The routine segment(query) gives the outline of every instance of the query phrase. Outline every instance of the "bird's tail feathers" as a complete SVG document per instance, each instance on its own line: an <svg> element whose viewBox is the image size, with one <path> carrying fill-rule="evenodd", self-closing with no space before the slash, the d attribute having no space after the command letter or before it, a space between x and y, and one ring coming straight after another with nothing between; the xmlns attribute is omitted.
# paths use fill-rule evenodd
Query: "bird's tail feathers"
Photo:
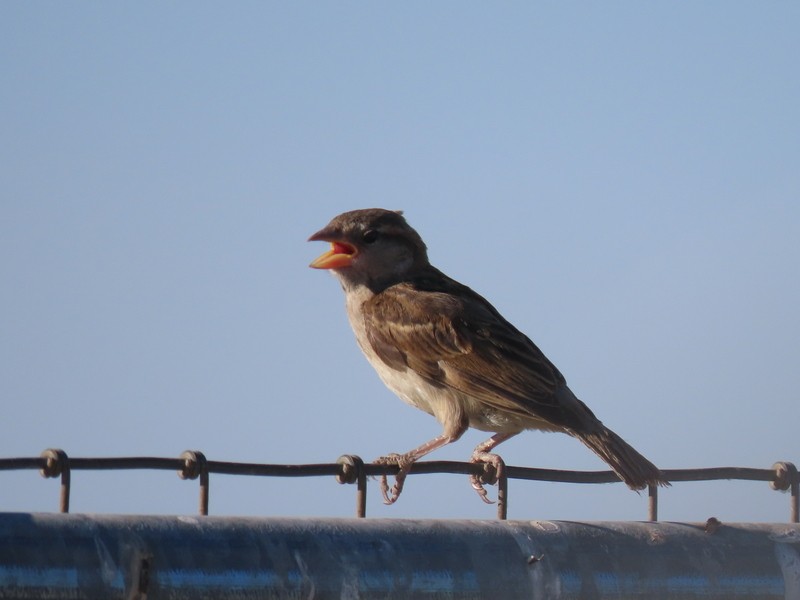
<svg viewBox="0 0 800 600"><path fill-rule="evenodd" d="M660 470L614 432L601 424L597 430L590 432L574 432L575 436L607 463L611 468L631 489L638 490L644 489L650 485L669 486L669 482L664 477Z"/></svg>

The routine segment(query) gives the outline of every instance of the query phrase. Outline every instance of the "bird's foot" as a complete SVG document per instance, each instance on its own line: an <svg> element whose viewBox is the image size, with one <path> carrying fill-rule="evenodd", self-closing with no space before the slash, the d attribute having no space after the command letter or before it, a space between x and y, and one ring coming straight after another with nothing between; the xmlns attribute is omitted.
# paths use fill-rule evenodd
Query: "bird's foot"
<svg viewBox="0 0 800 600"><path fill-rule="evenodd" d="M375 460L373 464L390 465L397 465L399 469L395 477L395 481L391 489L388 484L388 479L386 474L381 475L380 482L380 487L383 498L384 504L389 505L394 504L399 497L402 491L406 477L410 471L414 461L408 454L401 454L394 453L381 457Z"/></svg>
<svg viewBox="0 0 800 600"><path fill-rule="evenodd" d="M470 481L473 488L478 494L482 501L488 504L493 504L496 502L489 499L487 491L483 485L495 485L504 474L505 464L502 458L498 455L486 452L481 452L476 450L472 456L470 462L484 464L484 471L480 475L470 474Z"/></svg>

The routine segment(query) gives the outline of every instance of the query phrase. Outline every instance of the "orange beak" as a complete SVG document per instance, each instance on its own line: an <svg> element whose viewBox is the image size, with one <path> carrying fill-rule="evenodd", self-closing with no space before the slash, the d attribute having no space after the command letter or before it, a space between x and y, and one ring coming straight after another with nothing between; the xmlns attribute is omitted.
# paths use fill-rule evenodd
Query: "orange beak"
<svg viewBox="0 0 800 600"><path fill-rule="evenodd" d="M357 256L358 252L356 248L350 244L344 242L332 241L330 250L316 258L309 266L318 269L333 269L346 267L350 266L353 259Z"/></svg>

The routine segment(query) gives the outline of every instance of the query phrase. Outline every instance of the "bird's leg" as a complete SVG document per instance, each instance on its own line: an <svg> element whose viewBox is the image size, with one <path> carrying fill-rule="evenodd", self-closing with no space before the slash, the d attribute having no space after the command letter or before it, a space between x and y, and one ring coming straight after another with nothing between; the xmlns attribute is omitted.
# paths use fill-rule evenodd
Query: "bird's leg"
<svg viewBox="0 0 800 600"><path fill-rule="evenodd" d="M390 505L397 501L402 491L406 477L411 470L413 463L429 453L458 439L460 432L457 436L443 434L404 454L393 453L376 459L373 464L388 464L397 465L399 469L395 477L395 482L390 490L386 474L381 475L380 486L385 504Z"/></svg>
<svg viewBox="0 0 800 600"><path fill-rule="evenodd" d="M471 484L484 502L490 504L495 503L488 498L488 494L483 484L494 485L501 476L504 468L504 463L500 456L490 453L496 446L516 435L518 432L511 433L498 433L476 447L471 458L471 462L476 463L483 463L489 467L488 471L481 475L470 475Z"/></svg>

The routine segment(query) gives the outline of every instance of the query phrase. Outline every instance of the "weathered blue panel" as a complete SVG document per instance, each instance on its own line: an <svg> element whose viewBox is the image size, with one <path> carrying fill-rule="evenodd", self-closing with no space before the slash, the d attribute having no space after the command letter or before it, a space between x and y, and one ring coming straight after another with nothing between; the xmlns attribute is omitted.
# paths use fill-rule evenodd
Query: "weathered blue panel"
<svg viewBox="0 0 800 600"><path fill-rule="evenodd" d="M359 519L279 519L0 513L0 598L59 599L161 599L364 598L567 598L676 598L759 598L800 600L800 524L723 524L708 534L702 524L654 523L595 523L524 521L446 521Z"/></svg>

